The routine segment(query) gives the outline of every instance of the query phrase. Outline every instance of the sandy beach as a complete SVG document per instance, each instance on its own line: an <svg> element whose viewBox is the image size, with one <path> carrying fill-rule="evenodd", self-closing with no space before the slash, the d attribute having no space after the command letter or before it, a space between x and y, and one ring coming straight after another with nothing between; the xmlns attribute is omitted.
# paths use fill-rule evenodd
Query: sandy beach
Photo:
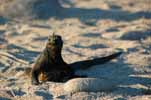
<svg viewBox="0 0 151 100"><path fill-rule="evenodd" d="M70 3L64 4L64 10L61 16L57 17L53 16L49 18L45 19L38 19L30 21L9 21L4 18L0 17L0 100L69 100L151 100L151 0L70 0ZM102 57L112 54L119 50L123 51L122 55L116 59L106 63L106 64L94 66L86 70L80 70L75 73L82 75L86 75L90 77L94 77L110 79L116 82L117 87L111 91L89 92L79 92L72 94L64 92L63 87L64 83L47 82L41 85L36 86L31 84L31 80L28 76L24 74L25 68L32 67L37 57L42 51L45 47L48 37L53 32L62 36L64 43L62 54L63 58L67 63L71 63L77 61Z"/></svg>

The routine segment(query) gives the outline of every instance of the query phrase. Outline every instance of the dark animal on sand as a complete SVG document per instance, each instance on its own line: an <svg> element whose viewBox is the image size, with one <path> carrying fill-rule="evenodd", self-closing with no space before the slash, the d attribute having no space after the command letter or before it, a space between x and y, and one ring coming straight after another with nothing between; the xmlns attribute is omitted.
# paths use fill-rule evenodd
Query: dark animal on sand
<svg viewBox="0 0 151 100"><path fill-rule="evenodd" d="M97 58L96 58L92 60L79 61L74 63L68 64L63 60L61 53L63 45L63 41L61 37L61 36L52 34L54 35L49 36L48 41L45 48L36 61L31 71L31 76L32 84L38 85L41 82L47 81L60 82L64 82L70 79L80 77L87 77L85 76L81 76L75 75L75 70L82 69L86 69L94 65L102 64L107 62L114 58L118 57L121 53L121 52L116 53L105 57Z"/></svg>

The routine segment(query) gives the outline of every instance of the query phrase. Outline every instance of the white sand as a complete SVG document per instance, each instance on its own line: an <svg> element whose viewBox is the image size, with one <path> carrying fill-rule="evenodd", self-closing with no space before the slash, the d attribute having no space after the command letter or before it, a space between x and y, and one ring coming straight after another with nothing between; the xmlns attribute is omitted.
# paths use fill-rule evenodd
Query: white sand
<svg viewBox="0 0 151 100"><path fill-rule="evenodd" d="M11 98L19 100L49 100L53 99L86 100L117 100L121 99L132 100L150 100L151 96L149 95L145 95L143 91L149 87L151 83L151 5L150 7L151 1L149 0L83 0L71 0L77 9L71 9L73 13L69 11L66 13L66 17L62 19L56 19L53 17L44 21L45 20L36 20L29 23L31 24L23 23L18 23L14 22L10 23L0 24L0 90L2 90L0 94L0 100L6 98ZM61 89L64 83L59 83L49 82L45 84L37 86L32 86L28 77L21 75L23 72L25 67L31 67L34 61L39 54L43 49L47 40L47 38L52 31L56 32L63 37L64 43L64 47L62 53L64 60L69 63L82 60L87 59L108 55L113 53L117 48L125 51L122 56L117 59L103 65L98 65L84 71L78 71L77 74L81 74L99 78L103 77L108 78L117 82L117 87L113 90L108 92L104 91L96 92L78 92L73 94L73 95L61 93ZM20 59L21 62L16 61L10 57L17 59ZM57 97L56 98L55 94L59 94L58 91L62 94ZM7 54L11 56L9 57L2 55L3 54Z"/></svg>

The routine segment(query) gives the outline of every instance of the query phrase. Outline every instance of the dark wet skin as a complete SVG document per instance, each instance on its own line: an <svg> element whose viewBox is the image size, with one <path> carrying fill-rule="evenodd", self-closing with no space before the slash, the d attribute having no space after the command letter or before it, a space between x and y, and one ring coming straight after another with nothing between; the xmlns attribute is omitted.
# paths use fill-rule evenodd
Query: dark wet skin
<svg viewBox="0 0 151 100"><path fill-rule="evenodd" d="M54 35L50 36L49 35L48 41L45 48L38 58L33 67L31 72L31 76L32 84L37 85L40 83L39 78L38 78L41 72L47 78L43 78L45 79L40 81L47 81L60 82L64 82L72 78L81 77L87 77L85 76L81 76L75 75L75 70L80 69L86 69L94 65L101 64L102 64L109 61L114 58L118 57L121 53L122 52L115 53L115 54L104 57L98 58L91 60L79 61L74 63L68 64L64 61L61 55L62 48L63 46L63 42L61 36L52 34Z"/></svg>
<svg viewBox="0 0 151 100"><path fill-rule="evenodd" d="M48 41L46 45L46 47L40 55L37 60L32 69L31 74L32 80L32 84L38 85L39 84L39 80L38 77L40 73L46 74L45 75L47 79L45 80L49 81L58 82L63 82L69 79L76 77L81 77L76 75L75 76L73 69L71 69L71 67L65 62L64 61L61 55L61 51L63 46L63 42L61 36L57 35L51 35L53 36L49 36Z"/></svg>

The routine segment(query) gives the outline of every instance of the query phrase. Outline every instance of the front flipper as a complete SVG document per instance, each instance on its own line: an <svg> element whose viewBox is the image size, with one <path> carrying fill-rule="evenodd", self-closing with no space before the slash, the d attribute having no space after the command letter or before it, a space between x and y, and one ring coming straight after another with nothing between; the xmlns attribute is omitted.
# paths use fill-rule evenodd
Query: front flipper
<svg viewBox="0 0 151 100"><path fill-rule="evenodd" d="M38 75L38 71L33 69L31 73L31 83L34 85L38 85L39 84Z"/></svg>

